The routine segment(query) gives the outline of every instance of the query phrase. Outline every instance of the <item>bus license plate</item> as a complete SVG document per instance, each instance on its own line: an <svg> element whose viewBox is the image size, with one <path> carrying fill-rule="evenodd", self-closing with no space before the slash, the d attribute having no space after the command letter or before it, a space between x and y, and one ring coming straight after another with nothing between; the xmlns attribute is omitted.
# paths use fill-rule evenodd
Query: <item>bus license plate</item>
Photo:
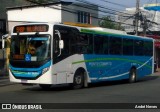
<svg viewBox="0 0 160 112"><path fill-rule="evenodd" d="M23 79L22 78L21 83L27 83L29 81L27 80Z"/></svg>

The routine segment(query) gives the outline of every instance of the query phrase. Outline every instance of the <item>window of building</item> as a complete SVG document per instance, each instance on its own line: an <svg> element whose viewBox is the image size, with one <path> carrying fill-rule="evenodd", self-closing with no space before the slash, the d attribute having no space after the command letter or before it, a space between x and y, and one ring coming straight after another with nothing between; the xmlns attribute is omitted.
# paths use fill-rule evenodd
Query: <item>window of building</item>
<svg viewBox="0 0 160 112"><path fill-rule="evenodd" d="M79 11L78 12L78 22L80 23L91 24L91 14L87 12Z"/></svg>

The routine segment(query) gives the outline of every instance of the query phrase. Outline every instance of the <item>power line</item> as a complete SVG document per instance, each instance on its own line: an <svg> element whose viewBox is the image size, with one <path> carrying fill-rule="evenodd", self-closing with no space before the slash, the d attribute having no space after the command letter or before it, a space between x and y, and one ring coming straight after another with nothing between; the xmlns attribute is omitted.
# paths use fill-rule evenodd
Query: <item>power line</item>
<svg viewBox="0 0 160 112"><path fill-rule="evenodd" d="M139 16L140 17L138 13L135 14L131 16L128 16L128 18L134 17L137 18L137 26L136 24L137 28L140 28L138 27L142 28L138 25ZM138 10L139 8L138 12L140 12L139 5L138 3ZM84 0L83 1L83 3L88 3ZM82 2L82 0L76 0L81 2ZM106 0L102 0L100 1L105 1L108 2ZM117 4L115 5L119 5L121 4ZM125 14L127 13L122 13ZM138 29L137 30L138 33ZM139 2L140 2L140 1L139 0ZM99 6L99 5L98 4L98 6ZM115 15L115 14L114 13L114 15ZM122 16L122 15L121 14L121 16ZM123 15L123 17L124 17L124 16ZM150 22L151 24L151 21ZM121 23L122 23L122 22L121 21ZM146 23L146 22L145 21L145 23ZM153 22L152 21L152 23L153 23ZM143 25L143 27L144 27L144 26Z"/></svg>
<svg viewBox="0 0 160 112"><path fill-rule="evenodd" d="M58 6L54 7L48 6L47 7L59 10L61 10L74 14L78 14L77 11L72 11L75 9L66 8L65 6L65 9L61 9L61 7L58 8ZM111 20L107 20L107 21L114 22L120 24L122 24L130 26L135 26L132 24L128 24L123 22L119 22ZM35 4L42 5L42 6L45 5L38 2L34 2L30 0L26 0L29 1ZM97 17L96 17L92 15L91 17L97 19L101 20L105 20L105 19ZM142 28L139 26L138 26L138 27ZM95 5L94 4L94 6L95 6Z"/></svg>
<svg viewBox="0 0 160 112"><path fill-rule="evenodd" d="M86 6L82 5L84 6L77 4L73 4L73 5L81 7L88 9L95 10L93 11L98 11L105 14L116 15L118 14L114 13L104 10L102 10L98 8L99 9L92 7L94 6L90 7ZM102 16L107 16L105 15L104 15ZM101 15L102 15L102 14L101 13ZM125 15L125 17L126 17L126 16ZM129 16L128 15L128 17L129 17Z"/></svg>
<svg viewBox="0 0 160 112"><path fill-rule="evenodd" d="M89 2L86 1L88 6L85 6L85 5L71 4L76 6L79 6L87 9L92 9L92 10L98 11L102 13L105 13L106 14L106 13L111 15L117 15L116 13L118 12L115 12L116 10L114 10L114 13L112 9L112 12L111 11L106 11L106 10L99 9L99 8L97 9L97 8L94 8L94 6L99 6L94 4L90 4ZM36 3L33 1L32 0L27 0L31 2L34 2L34 4ZM86 4L85 2L81 2ZM45 5L41 3L41 5ZM109 8L106 9L108 10ZM123 13L122 11L121 13ZM126 14L125 12L124 14ZM90 6L88 7L88 6ZM111 10L111 9L110 9Z"/></svg>
<svg viewBox="0 0 160 112"><path fill-rule="evenodd" d="M112 15L116 15L114 13L107 11L99 9L97 9L92 6L93 7L83 6L85 5L81 6L83 5L74 4L73 5L81 7L88 9L95 10L93 11L98 11L102 13L106 13Z"/></svg>
<svg viewBox="0 0 160 112"><path fill-rule="evenodd" d="M59 10L62 10L73 14L78 14L78 12L76 11L72 11L74 10L66 7L65 6L65 10L64 8L61 9L61 6L51 7L52 6L47 6L47 7ZM40 3L41 2L34 2L30 0L26 0L36 4L41 5L45 5ZM105 20L102 18L96 17L94 16L90 16L93 18L101 20ZM114 20L108 20L108 21L117 23L121 23L123 22L112 21ZM132 25L132 26L134 25L130 24L122 23L128 25Z"/></svg>
<svg viewBox="0 0 160 112"><path fill-rule="evenodd" d="M90 7L76 4L71 4L73 5L81 7L88 9L91 9L92 10L101 12L109 14L116 15L111 12L106 11L97 9L98 8L94 8L95 5L93 6L90 5ZM65 9L74 10L74 9L69 8L64 6ZM34 2L30 0L27 0L34 3L37 3L38 5L38 2ZM45 5L40 3L39 3L39 5ZM96 13L91 13L94 14ZM96 6L97 6L97 5L96 4Z"/></svg>
<svg viewBox="0 0 160 112"><path fill-rule="evenodd" d="M132 15L130 14L119 11L108 8L106 8L106 7L102 5L96 4L99 8L106 9L111 11L115 13L116 12L117 14L117 12L129 15ZM95 6L95 4L93 4L89 2L88 2L85 0L74 0L76 1L87 4L93 6Z"/></svg>
<svg viewBox="0 0 160 112"><path fill-rule="evenodd" d="M129 6L125 6L125 5L112 2L105 0L99 0L101 1L115 5L126 8Z"/></svg>

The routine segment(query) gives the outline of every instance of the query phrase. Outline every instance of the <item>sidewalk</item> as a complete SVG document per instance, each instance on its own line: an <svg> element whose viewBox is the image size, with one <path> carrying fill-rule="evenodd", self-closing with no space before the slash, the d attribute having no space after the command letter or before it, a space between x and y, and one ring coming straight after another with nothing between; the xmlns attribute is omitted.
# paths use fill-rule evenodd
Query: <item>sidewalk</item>
<svg viewBox="0 0 160 112"><path fill-rule="evenodd" d="M9 79L9 78L8 74L7 76L0 76L0 80Z"/></svg>
<svg viewBox="0 0 160 112"><path fill-rule="evenodd" d="M8 79L9 77L9 75L6 70L2 69L0 69L0 80L4 79Z"/></svg>
<svg viewBox="0 0 160 112"><path fill-rule="evenodd" d="M15 83L10 82L9 77L10 76L2 76L4 77L0 77L0 87L11 85L17 84Z"/></svg>
<svg viewBox="0 0 160 112"><path fill-rule="evenodd" d="M160 76L160 71L158 71L154 73L151 75Z"/></svg>
<svg viewBox="0 0 160 112"><path fill-rule="evenodd" d="M158 68L155 73L152 74L154 75L159 75L160 77L160 68Z"/></svg>
<svg viewBox="0 0 160 112"><path fill-rule="evenodd" d="M1 69L0 72L0 87L9 85L13 84L9 81L9 76L6 70Z"/></svg>

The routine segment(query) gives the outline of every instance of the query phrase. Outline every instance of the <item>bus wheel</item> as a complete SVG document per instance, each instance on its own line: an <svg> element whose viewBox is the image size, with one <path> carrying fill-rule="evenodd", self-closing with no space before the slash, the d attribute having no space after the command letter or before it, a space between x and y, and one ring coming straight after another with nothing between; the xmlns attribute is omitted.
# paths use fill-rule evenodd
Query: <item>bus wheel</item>
<svg viewBox="0 0 160 112"><path fill-rule="evenodd" d="M129 83L133 83L136 82L136 69L134 69L132 68L130 72L129 79Z"/></svg>
<svg viewBox="0 0 160 112"><path fill-rule="evenodd" d="M74 88L72 89L79 89L83 87L84 87L84 72L80 71L77 71L75 74L72 87Z"/></svg>
<svg viewBox="0 0 160 112"><path fill-rule="evenodd" d="M51 88L51 85L49 84L39 84L39 85L42 89L47 90Z"/></svg>

